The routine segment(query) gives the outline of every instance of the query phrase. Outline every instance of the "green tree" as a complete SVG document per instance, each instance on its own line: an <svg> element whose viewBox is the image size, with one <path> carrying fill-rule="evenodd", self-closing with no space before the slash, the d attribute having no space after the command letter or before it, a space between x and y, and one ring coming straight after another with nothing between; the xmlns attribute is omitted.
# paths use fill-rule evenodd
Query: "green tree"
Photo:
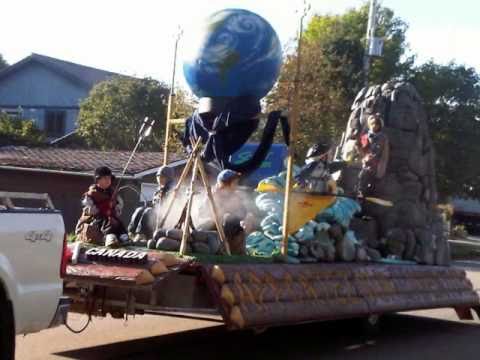
<svg viewBox="0 0 480 360"><path fill-rule="evenodd" d="M182 89L180 88L175 90L175 96L173 102L171 118L174 119L186 118L190 116L193 112L196 106L197 100L191 95ZM183 134L184 126L183 124L178 124L176 125L172 125L172 135L170 139L169 146L169 151L173 153L182 153L183 149L181 138Z"/></svg>
<svg viewBox="0 0 480 360"><path fill-rule="evenodd" d="M382 7L379 12L379 24L376 35L384 38L384 52L382 57L373 60L369 77L369 84L380 84L395 78L410 80L424 99L429 118L431 135L435 146L438 188L441 195L461 195L480 196L480 178L477 171L480 166L480 76L474 69L456 64L440 65L430 62L417 67L413 66L414 56L406 57L408 50L405 40L407 25L388 8ZM365 48L365 36L369 9L366 5L339 15L314 16L304 31L305 39L302 55L302 67L300 77L300 103L301 115L298 153L302 155L308 146L324 136L338 139L340 133L344 130L350 111L351 104L358 91L364 86L363 59ZM287 56L277 85L267 99L269 108L290 108L293 92L293 81L296 70L297 55L294 51Z"/></svg>
<svg viewBox="0 0 480 360"><path fill-rule="evenodd" d="M438 65L431 61L414 69L413 75L410 80L416 87L423 98L429 118L430 131L435 146L436 154L437 181L440 194L444 196L453 195L480 197L480 179L478 171L480 164L480 76L475 69L453 63L446 65Z"/></svg>
<svg viewBox="0 0 480 360"><path fill-rule="evenodd" d="M296 144L297 154L305 154L308 147L324 138L338 138L345 127L346 119L348 119L349 109L347 105L346 93L337 78L328 76L333 73L341 71L342 63L336 64L336 68L332 63L325 61L325 56L318 56L323 51L318 44L314 43L303 48L302 65L302 73L299 90L299 104L301 111ZM267 99L268 109L291 109L293 98L294 80L296 68L296 55L290 55L286 60L278 83L276 87Z"/></svg>
<svg viewBox="0 0 480 360"><path fill-rule="evenodd" d="M337 139L344 130L349 114L349 109L354 98L364 84L363 63L366 42L365 37L368 19L368 6L364 5L358 9L352 9L341 15L317 15L313 17L304 32L304 41L302 51L300 82L300 99L301 118L298 154L303 154L307 147L322 137L333 137ZM376 36L384 37L384 57L373 60L369 79L371 83L379 83L408 74L413 61L412 57L402 60L407 50L405 39L407 25L388 8L380 7L378 25ZM266 100L270 108L288 108L291 102L293 93L293 81L296 70L297 52L293 51L285 60L278 84Z"/></svg>
<svg viewBox="0 0 480 360"><path fill-rule="evenodd" d="M0 112L0 133L1 145L14 145L37 146L45 144L46 139L42 131L39 130L35 125L34 121L30 120L13 118L4 113Z"/></svg>
<svg viewBox="0 0 480 360"><path fill-rule="evenodd" d="M165 84L149 78L141 79L122 77L117 77L96 85L86 99L81 103L78 124L79 135L84 138L88 146L108 150L128 150L133 148L137 140L139 129L145 116L156 120L152 136L146 139L142 146L142 150L150 150L157 151L161 150L164 139L165 122L169 89ZM174 115L178 115L187 108L187 104L180 103Z"/></svg>
<svg viewBox="0 0 480 360"><path fill-rule="evenodd" d="M340 15L317 15L312 18L305 31L306 47L313 43L318 43L325 60L341 70L331 75L339 79L347 92L348 100L352 100L357 93L363 86L364 82L363 65L366 43L366 32L368 20L368 5L366 4L357 9L352 9ZM384 46L382 58L373 59L369 76L369 83L382 83L396 77L406 74L411 67L414 59L412 56L402 59L408 50L406 42L406 33L408 26L403 20L397 17L391 9L384 7L380 7L378 13L376 36L384 39Z"/></svg>

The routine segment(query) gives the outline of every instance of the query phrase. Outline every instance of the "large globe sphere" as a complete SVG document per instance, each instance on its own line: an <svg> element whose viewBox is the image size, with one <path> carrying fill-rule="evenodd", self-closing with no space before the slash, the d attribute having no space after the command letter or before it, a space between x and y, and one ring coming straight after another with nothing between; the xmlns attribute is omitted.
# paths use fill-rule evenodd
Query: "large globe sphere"
<svg viewBox="0 0 480 360"><path fill-rule="evenodd" d="M192 34L186 34L191 38L183 66L184 73L186 80L194 94L199 97L223 97L252 96L259 99L265 96L273 86L278 77L282 61L282 51L279 39L274 29L265 19L254 13L243 9L226 9L217 12L207 18L200 29L192 30Z"/></svg>

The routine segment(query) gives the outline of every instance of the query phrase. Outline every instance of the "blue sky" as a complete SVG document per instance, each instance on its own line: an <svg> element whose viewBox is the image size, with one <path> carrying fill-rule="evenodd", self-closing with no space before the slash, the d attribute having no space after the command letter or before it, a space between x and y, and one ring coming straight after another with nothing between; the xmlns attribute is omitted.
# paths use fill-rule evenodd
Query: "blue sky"
<svg viewBox="0 0 480 360"><path fill-rule="evenodd" d="M169 1L149 0L41 0L3 0L0 27L0 51L9 63L13 63L34 52L129 75L146 76L166 80L170 78L174 35L179 24L188 31L189 26L216 10L229 7L240 7L255 11L270 21L284 43L295 36L299 16L296 10L301 8L303 2L299 0L178 0ZM480 1L468 0L458 0L454 2L436 0L382 0L382 4L391 8L410 25L407 39L410 44L412 52L418 54L419 63L431 58L438 62L446 63L452 60L480 69L480 23L477 18L480 13ZM312 14L339 13L362 4L362 0L311 0ZM180 65L182 56L182 50L189 46L185 40L180 47Z"/></svg>

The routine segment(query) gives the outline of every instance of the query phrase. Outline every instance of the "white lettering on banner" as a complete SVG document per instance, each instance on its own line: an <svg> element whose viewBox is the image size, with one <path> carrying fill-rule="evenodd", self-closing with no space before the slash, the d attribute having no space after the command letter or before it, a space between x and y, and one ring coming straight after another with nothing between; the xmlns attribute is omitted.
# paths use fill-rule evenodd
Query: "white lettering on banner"
<svg viewBox="0 0 480 360"><path fill-rule="evenodd" d="M103 256L108 257L115 257L115 255L118 250L114 249L110 249L106 251L103 255Z"/></svg>
<svg viewBox="0 0 480 360"><path fill-rule="evenodd" d="M90 248L92 249L88 249L85 253L87 255L96 255L99 249L97 248Z"/></svg>
<svg viewBox="0 0 480 360"><path fill-rule="evenodd" d="M125 250L119 250L117 254L117 257L121 258L125 257L123 256L128 252Z"/></svg>
<svg viewBox="0 0 480 360"><path fill-rule="evenodd" d="M138 255L136 255L136 258L139 260L143 260L147 255L147 253L143 252L142 253L138 253Z"/></svg>
<svg viewBox="0 0 480 360"><path fill-rule="evenodd" d="M148 257L148 252L143 252L130 250L118 249L93 248L92 248L86 251L85 254L88 258L95 256L95 258L99 261L103 259L109 261L116 259L119 260L126 259L130 259L138 263L146 261Z"/></svg>
<svg viewBox="0 0 480 360"><path fill-rule="evenodd" d="M135 251L130 251L128 252L122 257L126 259L133 258L136 256L137 252Z"/></svg>

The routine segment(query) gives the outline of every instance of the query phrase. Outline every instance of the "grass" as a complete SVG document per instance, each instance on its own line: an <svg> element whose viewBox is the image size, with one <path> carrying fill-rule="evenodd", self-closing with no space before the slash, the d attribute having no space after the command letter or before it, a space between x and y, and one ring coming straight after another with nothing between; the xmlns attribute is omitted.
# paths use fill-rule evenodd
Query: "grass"
<svg viewBox="0 0 480 360"><path fill-rule="evenodd" d="M74 233L71 233L67 234L67 242L70 243L74 243L77 239L77 235Z"/></svg>
<svg viewBox="0 0 480 360"><path fill-rule="evenodd" d="M140 251L158 251L164 253L169 253L183 259L196 261L203 264L263 264L272 263L276 260L272 257L249 256L247 255L221 255L199 254L189 254L181 256L179 252L167 251L163 251L151 249L148 249L144 247L139 247L134 245L125 247L128 249ZM81 245L85 248L97 247L99 245L84 243ZM68 241L72 242L76 240L70 240L67 236Z"/></svg>
<svg viewBox="0 0 480 360"><path fill-rule="evenodd" d="M466 241L465 242L452 240L454 241L450 241L450 247L451 251L452 259L457 260L462 260L469 259L471 260L476 259L480 259L480 245L473 244Z"/></svg>
<svg viewBox="0 0 480 360"><path fill-rule="evenodd" d="M188 254L183 256L178 252L160 251L158 252L170 253L180 258L196 261L203 264L267 264L282 261L273 257L254 256L244 255L222 255L200 254ZM140 251L157 251L155 250L133 245L125 247L128 249ZM77 237L74 233L67 234L67 242L71 243L75 242ZM82 247L87 248L102 246L89 243L83 243Z"/></svg>
<svg viewBox="0 0 480 360"><path fill-rule="evenodd" d="M157 250L160 252L165 253L169 253L177 257L189 260L193 260L203 264L257 264L274 263L274 257L266 257L243 255L222 255L200 254L187 254L182 256L179 252L167 251L163 251ZM129 246L128 248L141 251L146 251L144 250L152 251L158 251L156 250L148 249L141 247Z"/></svg>
<svg viewBox="0 0 480 360"><path fill-rule="evenodd" d="M246 256L238 255L218 255L196 254L189 254L188 256L199 262L203 264L260 264L273 263L274 259L271 257L262 257L252 256L244 255ZM177 253L178 257L180 255Z"/></svg>

